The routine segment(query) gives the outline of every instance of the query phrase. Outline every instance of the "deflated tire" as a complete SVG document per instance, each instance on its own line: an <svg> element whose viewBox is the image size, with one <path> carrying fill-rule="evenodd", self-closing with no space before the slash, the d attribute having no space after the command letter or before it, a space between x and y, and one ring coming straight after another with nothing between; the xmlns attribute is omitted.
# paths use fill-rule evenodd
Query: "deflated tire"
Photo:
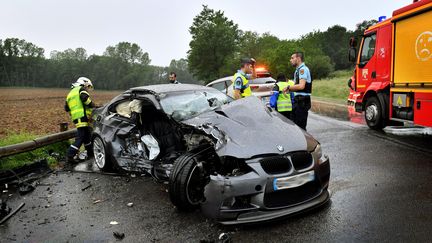
<svg viewBox="0 0 432 243"><path fill-rule="evenodd" d="M175 160L172 172L170 175L169 184L169 190L170 198L173 204L181 211L191 211L197 208L204 199L204 195L203 195L205 183L205 178L202 167L202 163L198 160L197 156L191 153L185 153Z"/></svg>

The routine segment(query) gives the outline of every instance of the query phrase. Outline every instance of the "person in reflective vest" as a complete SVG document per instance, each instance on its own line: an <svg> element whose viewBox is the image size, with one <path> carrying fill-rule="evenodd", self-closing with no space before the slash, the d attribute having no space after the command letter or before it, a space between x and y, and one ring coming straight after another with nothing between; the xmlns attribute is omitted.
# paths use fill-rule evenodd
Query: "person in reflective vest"
<svg viewBox="0 0 432 243"><path fill-rule="evenodd" d="M284 89L284 93L289 92L295 92L294 102L293 104L292 121L300 127L306 130L307 123L308 111L311 107L312 78L309 68L305 65L304 60L304 54L301 52L295 52L291 57L290 61L292 66L296 68L294 75L294 80L295 84L291 86L289 85Z"/></svg>
<svg viewBox="0 0 432 243"><path fill-rule="evenodd" d="M90 125L92 109L95 107L94 102L92 101L88 92L89 90L93 89L93 86L91 80L85 77L81 77L74 83L73 83L70 91L67 96L65 106L65 110L71 114L71 118L77 129L77 136L74 143L70 145L68 149L66 158L68 163L74 163L78 162L77 155L82 144L88 152L87 153L88 157L91 157L93 153L91 143L91 129Z"/></svg>
<svg viewBox="0 0 432 243"><path fill-rule="evenodd" d="M237 71L238 72L234 74L233 80L233 84L234 92L233 97L234 99L238 99L250 96L253 94L249 85L249 79L251 79L255 78L255 74L254 67L256 61L252 58L243 58L241 61L241 69Z"/></svg>
<svg viewBox="0 0 432 243"><path fill-rule="evenodd" d="M291 80L287 80L285 75L283 74L279 74L277 78L277 83L276 83L274 88L273 89L274 92L277 92L277 96L276 109L279 113L286 117L286 118L291 119L292 107L292 100L291 93L284 93L283 91L289 86L295 85L293 84L295 83Z"/></svg>

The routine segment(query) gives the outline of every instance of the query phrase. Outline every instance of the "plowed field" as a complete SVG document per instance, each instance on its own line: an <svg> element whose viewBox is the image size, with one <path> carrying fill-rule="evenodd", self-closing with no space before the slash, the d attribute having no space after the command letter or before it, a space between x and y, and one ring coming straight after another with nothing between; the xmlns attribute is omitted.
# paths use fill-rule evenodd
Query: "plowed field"
<svg viewBox="0 0 432 243"><path fill-rule="evenodd" d="M40 135L55 133L59 131L59 124L63 122L69 122L69 129L74 127L71 121L68 113L64 111L64 105L66 96L69 91L68 89L38 88L0 88L0 139L11 133L25 132ZM114 97L123 91L100 91L96 90L90 92L92 99L97 104L103 104L109 101Z"/></svg>

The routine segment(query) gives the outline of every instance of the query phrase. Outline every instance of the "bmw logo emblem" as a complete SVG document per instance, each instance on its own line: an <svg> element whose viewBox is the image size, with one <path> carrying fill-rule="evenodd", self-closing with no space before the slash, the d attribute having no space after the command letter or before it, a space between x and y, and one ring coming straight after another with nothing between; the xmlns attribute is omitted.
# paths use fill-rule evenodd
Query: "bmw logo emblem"
<svg viewBox="0 0 432 243"><path fill-rule="evenodd" d="M279 145L276 146L279 151L281 152L285 151L284 150L283 146Z"/></svg>

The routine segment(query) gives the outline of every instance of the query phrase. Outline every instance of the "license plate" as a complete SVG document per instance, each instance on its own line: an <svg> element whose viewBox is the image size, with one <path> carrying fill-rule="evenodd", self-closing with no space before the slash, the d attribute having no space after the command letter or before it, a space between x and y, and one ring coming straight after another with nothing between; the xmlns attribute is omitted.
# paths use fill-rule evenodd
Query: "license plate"
<svg viewBox="0 0 432 243"><path fill-rule="evenodd" d="M315 176L314 171L310 171L308 172L288 177L279 178L275 178L273 182L273 187L275 191L278 190L292 188L298 187L307 183L314 180Z"/></svg>

